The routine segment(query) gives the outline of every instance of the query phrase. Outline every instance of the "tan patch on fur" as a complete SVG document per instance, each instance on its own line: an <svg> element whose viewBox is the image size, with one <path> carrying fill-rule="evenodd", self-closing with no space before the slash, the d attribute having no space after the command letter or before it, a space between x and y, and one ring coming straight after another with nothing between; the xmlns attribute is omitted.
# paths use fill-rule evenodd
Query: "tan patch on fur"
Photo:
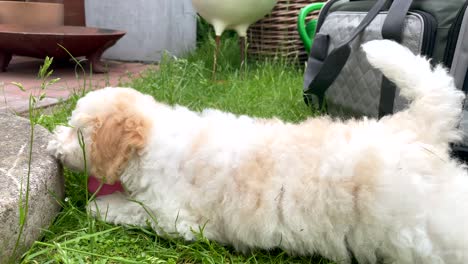
<svg viewBox="0 0 468 264"><path fill-rule="evenodd" d="M260 124L267 125L280 124L283 122L277 118L258 118L254 120L256 121L256 122Z"/></svg>
<svg viewBox="0 0 468 264"><path fill-rule="evenodd" d="M194 139L189 148L189 151L187 152L185 161L182 163L181 170L183 171L189 161L193 164L190 166L193 170L192 172L193 174L190 180L190 184L196 187L200 187L203 183L203 179L202 179L204 175L213 175L217 170L211 165L197 159L198 153L202 148L204 144L208 141L209 133L210 125L200 131L199 134L194 137Z"/></svg>
<svg viewBox="0 0 468 264"><path fill-rule="evenodd" d="M217 172L219 170L215 167L203 161L198 160L197 159L191 167L193 169L192 173L193 173L190 183L192 185L195 187L202 187L207 180L207 178L213 177Z"/></svg>
<svg viewBox="0 0 468 264"><path fill-rule="evenodd" d="M301 124L297 126L291 127L291 139L293 144L302 144L307 145L308 148L319 147L324 143L324 139L327 134L331 128L332 124L329 119L325 118L312 118L305 121Z"/></svg>
<svg viewBox="0 0 468 264"><path fill-rule="evenodd" d="M367 204L364 200L371 199L371 197L375 191L376 185L376 180L379 174L382 167L382 161L378 154L375 151L370 150L366 151L366 155L361 157L360 161L358 161L354 168L354 173L353 177L347 186L354 200L354 207L358 217L361 211L366 210L363 206Z"/></svg>
<svg viewBox="0 0 468 264"><path fill-rule="evenodd" d="M350 130L345 130L344 133L345 140L348 142L351 140L351 134Z"/></svg>
<svg viewBox="0 0 468 264"><path fill-rule="evenodd" d="M264 189L269 187L264 184L269 181L267 179L271 174L274 167L274 161L268 149L258 149L250 157L246 157L245 160L236 171L233 179L239 191L240 195L250 195L253 207L254 210L258 210L262 205L262 194ZM268 147L268 144L264 145Z"/></svg>
<svg viewBox="0 0 468 264"><path fill-rule="evenodd" d="M376 184L376 180L380 172L383 162L377 153L371 150L367 150L365 155L361 156L359 161L355 165L351 177L346 177L345 179L337 180L330 180L326 178L319 179L316 180L316 184L325 186L330 189L341 189L346 191L355 201L355 206L359 206L359 202L363 195L371 194L375 192Z"/></svg>
<svg viewBox="0 0 468 264"><path fill-rule="evenodd" d="M377 175L381 172L379 172L382 165L382 161L379 156L375 153L371 151L369 154L364 157L362 157L360 161L358 161L354 169L354 176L353 180L360 190L364 188L370 192L375 186L375 182ZM358 195L356 192L354 196Z"/></svg>
<svg viewBox="0 0 468 264"><path fill-rule="evenodd" d="M209 131L211 126L209 123L206 127L201 130L197 136L196 135L191 145L190 150L188 154L188 156L191 156L196 155L196 154L208 140L209 138Z"/></svg>
<svg viewBox="0 0 468 264"><path fill-rule="evenodd" d="M91 154L91 173L96 177L101 179L106 183L111 184L118 180L128 162L135 154L140 152L145 147L150 127L150 121L135 110L136 95L130 92L122 92L117 99L113 106L113 109L104 116L97 117L94 131L92 135Z"/></svg>

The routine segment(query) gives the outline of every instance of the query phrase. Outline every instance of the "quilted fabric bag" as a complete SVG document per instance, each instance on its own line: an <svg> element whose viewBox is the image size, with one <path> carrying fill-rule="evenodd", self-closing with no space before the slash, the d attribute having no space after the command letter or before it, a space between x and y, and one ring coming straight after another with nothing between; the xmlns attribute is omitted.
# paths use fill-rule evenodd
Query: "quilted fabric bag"
<svg viewBox="0 0 468 264"><path fill-rule="evenodd" d="M321 110L326 110L331 116L348 117L366 116L379 118L404 108L407 103L399 94L398 89L377 70L373 69L368 62L360 47L365 42L376 39L391 39L406 46L415 53L430 57L434 63L442 63L449 68L455 78L457 87L468 91L467 69L468 65L468 0L331 0L322 8L317 25L317 31L307 64L304 81L304 96L306 103ZM461 127L468 132L468 107L465 116L461 123ZM468 136L465 144L468 146ZM462 151L464 146L459 146Z"/></svg>

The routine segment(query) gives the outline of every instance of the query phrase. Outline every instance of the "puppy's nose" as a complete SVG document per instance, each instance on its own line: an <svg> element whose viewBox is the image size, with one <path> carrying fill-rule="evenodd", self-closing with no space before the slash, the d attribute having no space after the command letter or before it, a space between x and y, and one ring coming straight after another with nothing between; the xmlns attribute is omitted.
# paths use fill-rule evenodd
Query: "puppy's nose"
<svg viewBox="0 0 468 264"><path fill-rule="evenodd" d="M50 140L47 146L47 149L46 149L49 154L55 156L57 159L59 155L58 151L59 147L59 142L55 139L51 139L53 140Z"/></svg>
<svg viewBox="0 0 468 264"><path fill-rule="evenodd" d="M60 125L56 127L54 131L54 134L58 134L65 133L68 128L69 130L69 128L65 126Z"/></svg>
<svg viewBox="0 0 468 264"><path fill-rule="evenodd" d="M49 142L47 148L47 152L57 158L60 158L61 153L59 153L60 147L60 146L65 143L64 141L68 136L68 131L70 128L63 126L57 126L53 132L53 134L52 138Z"/></svg>

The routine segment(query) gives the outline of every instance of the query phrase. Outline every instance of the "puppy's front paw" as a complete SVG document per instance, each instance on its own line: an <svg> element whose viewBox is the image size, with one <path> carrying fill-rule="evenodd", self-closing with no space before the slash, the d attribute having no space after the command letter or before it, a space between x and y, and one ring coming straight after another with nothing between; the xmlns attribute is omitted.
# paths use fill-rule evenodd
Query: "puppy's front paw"
<svg viewBox="0 0 468 264"><path fill-rule="evenodd" d="M90 202L87 208L91 214L96 218L103 221L115 224L122 224L142 226L146 226L148 217L146 212L143 207L139 204L129 200L125 194L118 192L109 195L101 196Z"/></svg>
<svg viewBox="0 0 468 264"><path fill-rule="evenodd" d="M178 235L184 238L184 240L189 241L195 241L196 239L194 231L189 223L181 223L177 225L177 231Z"/></svg>
<svg viewBox="0 0 468 264"><path fill-rule="evenodd" d="M97 219L104 221L107 221L108 212L109 208L109 204L106 202L98 198L97 198L92 201L90 201L87 208L91 215Z"/></svg>

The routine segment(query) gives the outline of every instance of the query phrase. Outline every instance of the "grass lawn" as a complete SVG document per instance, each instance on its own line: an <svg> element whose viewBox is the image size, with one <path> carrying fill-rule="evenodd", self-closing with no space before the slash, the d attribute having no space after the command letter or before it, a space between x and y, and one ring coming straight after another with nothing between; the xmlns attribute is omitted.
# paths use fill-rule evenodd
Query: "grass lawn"
<svg viewBox="0 0 468 264"><path fill-rule="evenodd" d="M159 71L147 71L142 78L135 79L124 86L131 86L145 93L153 95L157 100L171 104L181 104L195 110L200 110L207 107L216 108L239 114L246 114L259 117L269 117L276 116L286 121L297 122L311 115L311 111L303 104L302 93L302 67L292 66L280 61L258 62L249 62L244 72L239 72L239 51L236 38L226 38L220 53L217 81L212 80L211 75L213 40L205 41L196 52L183 59L166 58L161 62ZM200 235L196 243L187 243L183 241L160 238L151 230L132 227L115 226L96 221L86 213L86 175L65 170L66 198L63 202L63 209L50 229L45 231L45 236L42 241L36 243L24 258L24 263L330 263L318 257L292 257L278 250L270 251L256 251L247 255L241 254L229 247L224 247L216 243L208 241ZM76 95L49 115L42 115L38 122L50 129L61 123L65 123L80 95Z"/></svg>

